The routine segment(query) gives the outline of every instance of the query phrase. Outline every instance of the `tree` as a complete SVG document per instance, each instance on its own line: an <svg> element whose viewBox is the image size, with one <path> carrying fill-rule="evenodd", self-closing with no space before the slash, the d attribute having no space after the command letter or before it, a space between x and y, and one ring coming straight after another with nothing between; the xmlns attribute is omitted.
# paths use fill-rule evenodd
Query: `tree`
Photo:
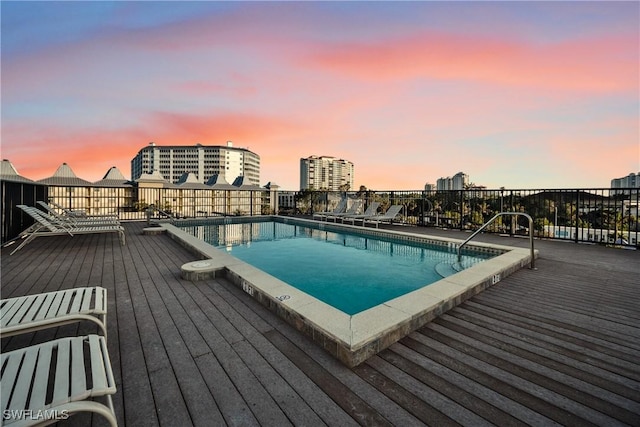
<svg viewBox="0 0 640 427"><path fill-rule="evenodd" d="M471 213L470 223L471 221L472 226L481 226L484 222L484 218L481 211L475 210L474 209Z"/></svg>
<svg viewBox="0 0 640 427"><path fill-rule="evenodd" d="M295 195L296 208L300 210L301 213L308 213L311 206L312 196L314 191L310 189L304 189Z"/></svg>
<svg viewBox="0 0 640 427"><path fill-rule="evenodd" d="M539 232L544 230L546 225L547 226L551 225L551 221L544 217L539 217L534 220L534 230L538 231Z"/></svg>

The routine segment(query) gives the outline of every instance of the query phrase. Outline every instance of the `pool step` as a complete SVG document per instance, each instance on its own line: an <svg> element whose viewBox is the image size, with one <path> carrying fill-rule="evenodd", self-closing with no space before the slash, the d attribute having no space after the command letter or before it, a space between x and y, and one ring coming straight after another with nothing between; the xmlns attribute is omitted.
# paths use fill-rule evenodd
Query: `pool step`
<svg viewBox="0 0 640 427"><path fill-rule="evenodd" d="M438 274L444 278L459 272L468 268L482 261L482 259L468 257L463 259L459 262L443 261L436 265L435 269Z"/></svg>
<svg viewBox="0 0 640 427"><path fill-rule="evenodd" d="M463 270L463 267L457 262L452 263L444 261L435 265L435 270L438 274L444 278L452 275L458 272Z"/></svg>

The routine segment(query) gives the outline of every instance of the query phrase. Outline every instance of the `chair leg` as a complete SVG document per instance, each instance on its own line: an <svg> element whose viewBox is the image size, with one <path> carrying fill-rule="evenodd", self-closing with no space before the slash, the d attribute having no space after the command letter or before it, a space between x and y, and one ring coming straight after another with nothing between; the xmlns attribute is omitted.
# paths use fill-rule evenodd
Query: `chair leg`
<svg viewBox="0 0 640 427"><path fill-rule="evenodd" d="M10 255L12 255L19 250L36 237L34 234L31 234L27 236L19 246L10 253Z"/></svg>

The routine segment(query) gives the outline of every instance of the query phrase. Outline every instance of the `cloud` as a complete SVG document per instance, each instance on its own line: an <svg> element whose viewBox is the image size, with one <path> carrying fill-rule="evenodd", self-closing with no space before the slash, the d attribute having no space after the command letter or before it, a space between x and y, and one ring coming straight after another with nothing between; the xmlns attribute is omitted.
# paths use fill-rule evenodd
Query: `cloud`
<svg viewBox="0 0 640 427"><path fill-rule="evenodd" d="M188 96L212 96L239 97L244 99L248 99L257 94L258 88L249 79L240 77L236 74L232 80L224 82L204 80L188 80L179 82L174 84L172 92Z"/></svg>
<svg viewBox="0 0 640 427"><path fill-rule="evenodd" d="M317 46L305 59L307 67L320 67L329 72L343 74L359 79L390 81L400 79L420 79L459 80L500 85L507 91L510 87L542 88L551 90L599 92L617 92L638 89L638 79L639 42L636 34L620 35L593 39L589 38L543 44L538 44L506 38L501 39L437 32L424 32L419 34L368 42L335 44Z"/></svg>
<svg viewBox="0 0 640 427"><path fill-rule="evenodd" d="M150 141L163 145L224 144L228 139L261 155L262 181L273 180L289 188L298 186L298 158L316 154L346 158L356 164L356 183L376 188L415 188L463 170L479 184L507 186L521 178L534 182L548 181L563 187L568 164L586 168L575 176L604 186L612 176L621 176L638 169L636 148L638 144L639 43L636 32L626 34L632 23L637 31L637 15L614 27L601 23L601 8L609 11L606 22L616 22L622 13L607 6L538 4L525 7L492 3L490 8L474 4L472 14L464 3L379 3L363 9L359 3L215 3L213 15L205 4L174 17L167 8L156 12L162 19L146 14L144 3L127 5L119 12L127 15L127 26L112 18L100 28L88 27L81 37L65 37L46 47L2 55L2 151L26 177L38 179L50 176L62 162L68 162L80 177L96 181L114 164L128 176L131 158ZM607 155L593 155L598 144L614 148L622 163ZM524 153L538 165L530 170L522 161ZM137 13L146 18L137 24Z"/></svg>
<svg viewBox="0 0 640 427"><path fill-rule="evenodd" d="M100 179L109 168L115 165L128 177L130 169L130 161L138 151L152 141L162 145L225 145L226 141L234 141L234 146L247 148L262 156L288 156L296 139L294 135L297 124L280 117L256 114L211 113L198 115L160 111L139 117L137 126L117 128L93 126L82 128L71 128L54 124L33 126L23 121L13 121L2 128L3 156L9 159L24 176L33 179L40 179L52 176L59 164L68 163L79 177L92 181ZM275 140L279 144L271 145Z"/></svg>

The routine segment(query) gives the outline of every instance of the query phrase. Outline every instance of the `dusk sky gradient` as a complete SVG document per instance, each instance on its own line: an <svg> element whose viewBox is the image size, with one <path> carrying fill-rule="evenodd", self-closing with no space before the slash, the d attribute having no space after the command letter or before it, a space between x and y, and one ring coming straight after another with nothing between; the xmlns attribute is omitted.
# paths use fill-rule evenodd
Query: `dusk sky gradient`
<svg viewBox="0 0 640 427"><path fill-rule="evenodd" d="M609 187L610 180L640 171L640 2L23 2L1 1L1 157L10 160L21 175L36 180L52 176L65 161L80 178L96 182L114 165L130 178L130 160L151 141L159 145L224 145L228 140L261 156L261 185L274 181L286 190L299 190L299 159L315 154L347 159L355 164L355 185L377 190L424 188L424 184L463 171L472 182L492 188L566 188Z"/></svg>

